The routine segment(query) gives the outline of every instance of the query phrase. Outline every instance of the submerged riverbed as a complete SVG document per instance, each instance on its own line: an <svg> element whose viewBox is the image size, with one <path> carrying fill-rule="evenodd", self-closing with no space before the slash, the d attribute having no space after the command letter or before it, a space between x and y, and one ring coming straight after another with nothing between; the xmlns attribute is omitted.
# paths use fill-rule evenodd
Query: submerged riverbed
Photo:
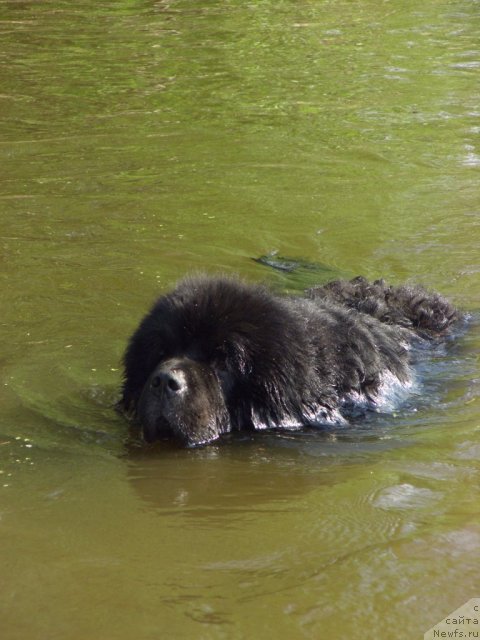
<svg viewBox="0 0 480 640"><path fill-rule="evenodd" d="M477 2L312 2L168 1L64 2L0 1L0 128L1 405L0 410L0 637L4 640L114 640L260 638L413 639L480 592L480 463L479 342L480 150L480 18ZM153 300L186 272L235 273L291 293L329 278L354 275L420 283L442 292L470 314L469 330L421 364L418 386L404 407L334 429L230 438L205 448L184 451L165 444L148 449L127 446L127 425L113 409L121 382L121 359L127 338ZM252 259L264 255L267 262L298 261L294 271L274 269Z"/></svg>

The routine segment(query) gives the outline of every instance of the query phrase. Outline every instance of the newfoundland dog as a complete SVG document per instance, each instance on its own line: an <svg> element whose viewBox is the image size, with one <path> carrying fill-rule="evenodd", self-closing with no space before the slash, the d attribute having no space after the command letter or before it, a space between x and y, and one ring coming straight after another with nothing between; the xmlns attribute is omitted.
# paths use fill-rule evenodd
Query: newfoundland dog
<svg viewBox="0 0 480 640"><path fill-rule="evenodd" d="M445 298L416 286L389 286L380 280L370 283L361 277L348 281L336 281L307 290L303 297L277 296L262 286L249 284L233 278L200 276L185 279L171 292L161 297L142 321L131 338L124 357L124 383L121 407L140 424L146 441L172 437L187 447L206 444L225 433L237 430L284 429L344 421L351 407L360 404L365 408L378 409L395 388L407 388L411 384L410 347L414 341L429 341L444 335L461 315Z"/></svg>

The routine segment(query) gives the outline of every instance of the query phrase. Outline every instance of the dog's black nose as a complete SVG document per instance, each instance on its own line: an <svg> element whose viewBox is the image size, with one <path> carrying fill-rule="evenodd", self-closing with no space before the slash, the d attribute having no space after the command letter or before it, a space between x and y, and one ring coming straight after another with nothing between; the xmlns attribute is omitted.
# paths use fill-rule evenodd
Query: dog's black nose
<svg viewBox="0 0 480 640"><path fill-rule="evenodd" d="M172 398L182 392L186 387L186 383L185 374L179 369L170 369L172 370L158 372L153 377L151 381L151 386L153 390L163 391L167 398Z"/></svg>

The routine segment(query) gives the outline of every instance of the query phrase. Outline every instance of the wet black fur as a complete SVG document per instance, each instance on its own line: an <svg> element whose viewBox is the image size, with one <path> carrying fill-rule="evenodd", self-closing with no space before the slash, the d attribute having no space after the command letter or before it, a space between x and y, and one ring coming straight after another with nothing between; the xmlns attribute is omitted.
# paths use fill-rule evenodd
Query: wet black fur
<svg viewBox="0 0 480 640"><path fill-rule="evenodd" d="M460 316L448 301L419 287L392 287L379 280L371 284L361 277L350 281L337 281L308 290L303 298L277 296L264 287L248 284L236 279L206 276L185 279L171 292L161 297L145 317L131 338L124 357L125 375L121 406L141 423L147 441L172 436L188 446L209 442L232 430L292 427L338 420L345 405L359 398L374 406L386 375L394 376L402 385L410 381L409 343L418 336L428 339L443 334Z"/></svg>

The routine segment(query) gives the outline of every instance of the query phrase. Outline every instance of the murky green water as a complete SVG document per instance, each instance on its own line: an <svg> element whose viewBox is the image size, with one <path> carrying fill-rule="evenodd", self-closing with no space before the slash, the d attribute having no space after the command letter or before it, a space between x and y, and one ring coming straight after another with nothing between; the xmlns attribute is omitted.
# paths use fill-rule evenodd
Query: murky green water
<svg viewBox="0 0 480 640"><path fill-rule="evenodd" d="M260 638L413 639L470 598L480 596L480 476L479 340L476 325L448 351L425 366L425 384L404 410L331 434L267 435L191 451L168 448L130 453L125 446L126 425L112 410L120 381L120 359L127 337L155 296L191 270L234 272L287 289L300 289L313 275L306 271L282 275L250 259L271 251L321 264L338 274L418 281L449 295L461 307L476 312L479 306L480 188L480 6L473 1L417 2L241 0L74 2L0 1L0 273L1 277L0 558L0 637L4 640L114 640Z"/></svg>

